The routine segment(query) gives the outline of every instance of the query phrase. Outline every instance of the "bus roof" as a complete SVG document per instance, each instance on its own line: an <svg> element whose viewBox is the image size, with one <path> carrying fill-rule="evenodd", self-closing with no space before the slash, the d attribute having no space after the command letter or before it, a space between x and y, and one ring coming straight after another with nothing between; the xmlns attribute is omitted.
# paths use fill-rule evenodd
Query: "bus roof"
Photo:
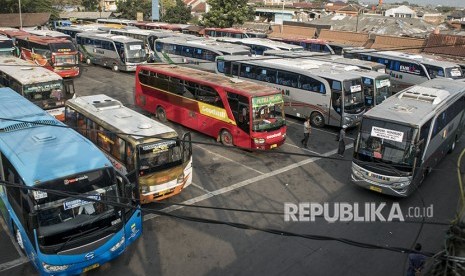
<svg viewBox="0 0 465 276"><path fill-rule="evenodd" d="M347 51L350 53L368 54L380 57L393 57L399 60L403 60L409 62L416 62L435 66L444 67L456 67L459 65L452 62L429 58L418 54L413 54L405 53L397 51L373 51L373 49L369 49L372 51L368 51L366 50L361 50Z"/></svg>
<svg viewBox="0 0 465 276"><path fill-rule="evenodd" d="M421 125L431 118L431 114L438 111L443 106L455 98L461 95L465 95L465 82L452 81L447 79L436 78L425 82L421 84L413 86L399 92L393 96L388 98L378 105L366 112L363 116L375 119L387 120L395 122L417 126Z"/></svg>
<svg viewBox="0 0 465 276"><path fill-rule="evenodd" d="M106 95L102 94L96 94L98 95L84 96L75 98L67 101L67 105L74 107L77 106L87 111L92 113L95 117L109 125L113 126L114 129L109 129L112 131L128 134L134 139L147 138L150 136L154 138L166 138L177 137L176 131L172 128L154 120L129 108L125 107L121 102ZM114 124L118 121L118 125Z"/></svg>
<svg viewBox="0 0 465 276"><path fill-rule="evenodd" d="M9 88L0 88L0 117L5 118L30 122L37 122L41 124L34 126L28 123L5 120L0 120L0 147L2 151L16 169L20 171L24 181L28 186L63 177L78 173L111 166L107 158L89 141L72 129L70 129L34 104Z"/></svg>
<svg viewBox="0 0 465 276"><path fill-rule="evenodd" d="M208 39L197 37L191 37L187 38L183 37L168 37L166 38L162 38L156 41L158 42L188 46L196 47L201 47L208 50L217 51L233 55L234 54L245 54L245 52L250 53L250 48L246 46L242 45L233 44L233 43L220 42L213 39Z"/></svg>
<svg viewBox="0 0 465 276"><path fill-rule="evenodd" d="M61 32L57 31L45 30L28 30L29 33L38 36L44 36L58 38L65 38L70 39L70 36Z"/></svg>
<svg viewBox="0 0 465 276"><path fill-rule="evenodd" d="M0 34L2 34L10 38L13 38L21 36L25 36L29 35L29 33L21 30L13 29L9 29L5 28L7 29L0 29Z"/></svg>
<svg viewBox="0 0 465 276"><path fill-rule="evenodd" d="M215 40L220 41L229 42L248 46L252 46L252 45L268 47L276 50L291 51L304 51L304 48L302 46L290 44L279 41L275 41L265 38L243 38L241 39L239 38L223 37L219 37Z"/></svg>
<svg viewBox="0 0 465 276"><path fill-rule="evenodd" d="M138 42L143 43L143 41L138 39L132 38L127 36L111 34L109 33L101 33L85 32L81 32L83 33L78 33L77 36L82 37L97 39L108 40L118 42L127 43L134 42Z"/></svg>
<svg viewBox="0 0 465 276"><path fill-rule="evenodd" d="M52 71L35 64L33 64L19 58L13 57L0 57L0 71L5 73L9 75L24 85L54 81L62 81L62 77Z"/></svg>
<svg viewBox="0 0 465 276"><path fill-rule="evenodd" d="M229 77L187 67L165 64L153 64L149 65L139 65L140 70L161 71L166 74L187 80L202 80L199 82L215 86L221 86L226 89L237 90L241 90L242 94L252 96L260 96L272 93L281 93L276 89L268 86L262 85L249 81Z"/></svg>
<svg viewBox="0 0 465 276"><path fill-rule="evenodd" d="M41 44L47 45L55 43L72 43L71 41L65 38L49 37L45 36L29 35L31 34L24 36L18 36L17 39L21 39L30 41Z"/></svg>

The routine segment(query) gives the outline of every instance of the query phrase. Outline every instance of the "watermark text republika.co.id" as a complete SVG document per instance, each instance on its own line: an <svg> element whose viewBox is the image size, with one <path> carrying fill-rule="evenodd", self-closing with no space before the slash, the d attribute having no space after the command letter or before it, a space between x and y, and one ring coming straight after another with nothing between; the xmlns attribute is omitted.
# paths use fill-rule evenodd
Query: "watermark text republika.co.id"
<svg viewBox="0 0 465 276"><path fill-rule="evenodd" d="M304 202L302 203L284 203L284 221L289 222L313 222L317 219L322 219L330 223L339 222L380 222L403 221L406 219L412 219L433 218L433 205L421 207L405 207L402 209L399 203L394 202L389 204L385 202L367 203L330 202L322 203Z"/></svg>

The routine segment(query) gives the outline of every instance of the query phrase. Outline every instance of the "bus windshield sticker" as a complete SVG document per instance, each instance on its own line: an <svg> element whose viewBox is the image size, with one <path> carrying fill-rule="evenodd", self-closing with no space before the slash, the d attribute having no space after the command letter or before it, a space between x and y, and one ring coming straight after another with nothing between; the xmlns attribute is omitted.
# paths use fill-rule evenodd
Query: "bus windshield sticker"
<svg viewBox="0 0 465 276"><path fill-rule="evenodd" d="M282 94L278 93L280 94L269 95L271 96L253 97L252 100L252 107L258 107L276 104L283 102Z"/></svg>
<svg viewBox="0 0 465 276"><path fill-rule="evenodd" d="M361 85L353 85L355 86L350 86L350 89L351 93L362 91Z"/></svg>
<svg viewBox="0 0 465 276"><path fill-rule="evenodd" d="M176 143L173 139L173 141L166 141L158 143L141 146L143 151L148 151L150 150L155 153L157 152L166 151L171 147L173 147Z"/></svg>
<svg viewBox="0 0 465 276"><path fill-rule="evenodd" d="M49 91L53 89L61 89L61 82L57 82L55 83L37 84L33 86L26 86L24 90L26 93L37 92Z"/></svg>
<svg viewBox="0 0 465 276"><path fill-rule="evenodd" d="M142 49L142 46L140 45L129 45L129 49L132 50L138 50Z"/></svg>
<svg viewBox="0 0 465 276"><path fill-rule="evenodd" d="M371 132L371 136L389 140L398 142L402 142L404 133L400 131L396 131L394 130L377 127L373 126Z"/></svg>
<svg viewBox="0 0 465 276"><path fill-rule="evenodd" d="M82 180L88 179L88 176L87 175L83 175L75 178L69 179L64 179L64 185L66 185L81 181Z"/></svg>
<svg viewBox="0 0 465 276"><path fill-rule="evenodd" d="M391 79L384 79L380 80L377 80L376 83L376 88L381 88L387 86L389 87L391 85L390 80Z"/></svg>
<svg viewBox="0 0 465 276"><path fill-rule="evenodd" d="M88 201L80 199L74 199L76 200L67 201L63 203L64 210L67 210L82 206L91 203L93 203L93 201ZM100 195L90 195L86 197L92 199L96 200L100 200Z"/></svg>
<svg viewBox="0 0 465 276"><path fill-rule="evenodd" d="M457 68L455 68L451 69L451 73L450 71L451 76L456 77L462 76L462 75L461 71Z"/></svg>
<svg viewBox="0 0 465 276"><path fill-rule="evenodd" d="M35 200L38 200L43 199L48 197L48 196L47 192L39 191L33 191L33 195Z"/></svg>

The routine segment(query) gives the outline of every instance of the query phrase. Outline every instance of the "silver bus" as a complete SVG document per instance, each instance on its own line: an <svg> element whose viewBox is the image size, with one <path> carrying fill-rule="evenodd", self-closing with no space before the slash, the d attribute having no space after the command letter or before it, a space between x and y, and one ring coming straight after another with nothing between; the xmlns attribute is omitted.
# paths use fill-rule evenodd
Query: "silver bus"
<svg viewBox="0 0 465 276"><path fill-rule="evenodd" d="M372 49L370 50L356 50L347 52L345 56L371 61L386 65L386 71L391 77L394 92L397 92L403 89L416 84L420 84L428 80L436 78L462 79L465 78L461 68L458 64L446 61L442 61L435 59L427 58L417 54L410 54L394 51L377 51Z"/></svg>
<svg viewBox="0 0 465 276"><path fill-rule="evenodd" d="M304 51L304 47L300 46L286 43L278 41L274 41L266 38L243 38L241 39L237 38L223 37L219 37L215 39L218 41L243 45L250 47L252 54L257 55L264 55L265 51L270 50L280 50L286 52L297 52Z"/></svg>
<svg viewBox="0 0 465 276"><path fill-rule="evenodd" d="M229 43L219 42L212 39L194 38L169 37L156 40L155 45L155 58L159 61L166 63L171 63L188 66L198 69L215 72L215 58L218 56L224 56L235 55L246 56L250 55L250 48L246 46L233 44Z"/></svg>
<svg viewBox="0 0 465 276"><path fill-rule="evenodd" d="M360 76L339 68L322 67L304 59L269 59L233 56L223 56L217 58L217 73L239 78L243 78L274 87L281 91L285 100L284 113L298 117L310 116L312 125L319 127L326 125L352 127L358 124L365 109L365 104L362 89L362 80Z"/></svg>
<svg viewBox="0 0 465 276"><path fill-rule="evenodd" d="M364 114L357 138L355 142L351 176L351 181L360 186L381 193L402 197L410 195L446 154L454 150L465 126L465 83L439 78L406 89L387 99L380 105L376 106Z"/></svg>
<svg viewBox="0 0 465 276"><path fill-rule="evenodd" d="M140 40L118 35L108 34L88 33L80 33L76 34L76 41L79 50L88 64L96 64L111 68L115 71L121 70L124 71L135 71L138 64L146 63L147 58L145 48L144 42Z"/></svg>

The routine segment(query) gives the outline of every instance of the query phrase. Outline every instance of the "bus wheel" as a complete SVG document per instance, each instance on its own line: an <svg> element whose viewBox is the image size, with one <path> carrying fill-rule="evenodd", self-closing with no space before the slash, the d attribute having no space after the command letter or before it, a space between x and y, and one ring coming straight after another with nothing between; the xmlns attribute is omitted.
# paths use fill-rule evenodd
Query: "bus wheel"
<svg viewBox="0 0 465 276"><path fill-rule="evenodd" d="M233 138L231 133L227 130L223 130L220 135L220 139L223 145L228 146L233 146Z"/></svg>
<svg viewBox="0 0 465 276"><path fill-rule="evenodd" d="M457 139L458 141L457 137L458 136L456 136L453 141L449 148L448 153L451 153L455 150Z"/></svg>
<svg viewBox="0 0 465 276"><path fill-rule="evenodd" d="M90 58L87 58L86 61L87 64L90 65L92 64L90 63L92 63Z"/></svg>
<svg viewBox="0 0 465 276"><path fill-rule="evenodd" d="M160 107L157 107L156 111L156 115L159 121L164 122L168 121L167 120L166 115L166 113L163 107L159 106Z"/></svg>
<svg viewBox="0 0 465 276"><path fill-rule="evenodd" d="M24 245L23 240L21 234L21 233L17 227L16 227L14 223L13 224L13 230L15 237L15 239L21 250L24 251Z"/></svg>
<svg viewBox="0 0 465 276"><path fill-rule="evenodd" d="M118 67L116 64L112 66L112 70L116 72L120 69Z"/></svg>
<svg viewBox="0 0 465 276"><path fill-rule="evenodd" d="M325 121L323 115L321 113L317 112L313 112L310 117L311 124L316 127L320 128L324 126L325 125Z"/></svg>

